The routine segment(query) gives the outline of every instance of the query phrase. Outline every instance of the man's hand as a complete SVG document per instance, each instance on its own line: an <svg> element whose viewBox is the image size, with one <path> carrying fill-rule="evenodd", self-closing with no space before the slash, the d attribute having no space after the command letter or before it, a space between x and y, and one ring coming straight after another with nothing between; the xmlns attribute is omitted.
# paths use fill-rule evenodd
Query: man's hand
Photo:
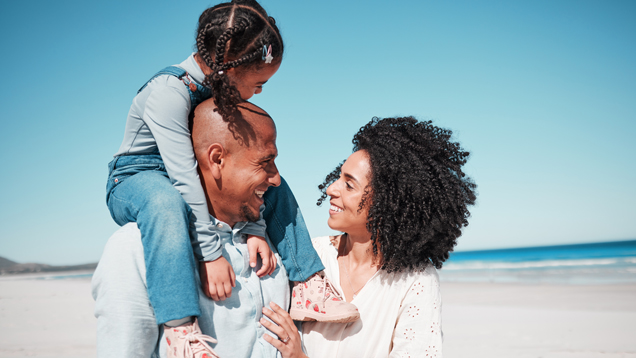
<svg viewBox="0 0 636 358"><path fill-rule="evenodd" d="M207 296L216 301L222 300L231 297L232 289L235 285L235 274L233 268L225 258L223 256L213 261L200 262L200 276L204 292Z"/></svg>
<svg viewBox="0 0 636 358"><path fill-rule="evenodd" d="M256 273L258 277L261 277L272 274L276 268L277 264L276 258L266 241L263 237L257 236L249 235L247 239L247 246L249 254L250 264L252 268L256 267L257 261L257 255L260 254L262 261L262 266Z"/></svg>

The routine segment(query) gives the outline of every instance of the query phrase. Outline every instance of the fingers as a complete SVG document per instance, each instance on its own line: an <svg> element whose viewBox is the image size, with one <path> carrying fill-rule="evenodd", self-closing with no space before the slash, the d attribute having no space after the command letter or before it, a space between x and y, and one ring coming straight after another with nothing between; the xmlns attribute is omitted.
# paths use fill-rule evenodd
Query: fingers
<svg viewBox="0 0 636 358"><path fill-rule="evenodd" d="M290 315L287 311L283 309L275 303L274 302L270 302L270 306L274 311L280 317L282 322L278 323L288 327L288 329L293 329L291 330L296 331L296 327Z"/></svg>
<svg viewBox="0 0 636 358"><path fill-rule="evenodd" d="M256 273L256 275L260 278L268 274L270 265L270 262L263 259L262 261L263 263L261 267Z"/></svg>
<svg viewBox="0 0 636 358"><path fill-rule="evenodd" d="M235 279L236 279L235 274L230 264L223 256L218 259L213 261L202 262L200 265L200 273L203 291L210 298L216 301L224 300L232 296L232 288L236 286Z"/></svg>
<svg viewBox="0 0 636 358"><path fill-rule="evenodd" d="M269 304L277 311L281 310L285 315L283 316L278 312L263 308L263 314L273 320L273 322L261 317L260 323L267 329L280 338L276 339L270 335L264 333L263 338L280 352L283 358L298 358L302 357L306 358L302 351L301 338L293 322L287 313L278 306L274 304Z"/></svg>
<svg viewBox="0 0 636 358"><path fill-rule="evenodd" d="M232 292L232 288L235 287L235 274L233 270L229 267L227 274L221 281L216 283L216 289L218 297L218 300L224 300L231 297Z"/></svg>
<svg viewBox="0 0 636 358"><path fill-rule="evenodd" d="M273 274L277 266L277 262L276 258L272 253L270 260L271 264L271 268L269 273L267 274L269 275Z"/></svg>
<svg viewBox="0 0 636 358"><path fill-rule="evenodd" d="M252 268L256 267L258 251L257 252L258 247L255 243L255 240L248 240L247 245L249 257L249 264Z"/></svg>
<svg viewBox="0 0 636 358"><path fill-rule="evenodd" d="M277 339L274 338L268 334L263 334L263 338L269 343L273 346L278 350L281 351L285 348L285 344L281 341Z"/></svg>
<svg viewBox="0 0 636 358"><path fill-rule="evenodd" d="M200 263L200 270L199 268L200 280L202 285L202 289L206 296L210 298L212 298L212 296L208 282L207 268L204 262Z"/></svg>
<svg viewBox="0 0 636 358"><path fill-rule="evenodd" d="M264 315L289 332L296 332L296 327L290 315L284 310L277 305L271 301L270 306L273 310L264 307L262 311Z"/></svg>
<svg viewBox="0 0 636 358"><path fill-rule="evenodd" d="M231 285L231 287L236 287L236 275L234 271L230 265L229 269L229 273Z"/></svg>
<svg viewBox="0 0 636 358"><path fill-rule="evenodd" d="M216 285L210 285L206 291L204 291L208 297L215 301L219 301L220 300L219 296L217 292Z"/></svg>
<svg viewBox="0 0 636 358"><path fill-rule="evenodd" d="M275 324L268 320L264 318L261 318L259 322L266 328L270 331L275 334L282 340L289 336L289 334L285 329L285 328Z"/></svg>
<svg viewBox="0 0 636 358"><path fill-rule="evenodd" d="M274 312L275 312L280 315L280 314L284 315L288 315L288 313L280 307L280 306L273 302L270 302L270 306Z"/></svg>
<svg viewBox="0 0 636 358"><path fill-rule="evenodd" d="M262 275L270 275L275 271L277 263L276 258L272 251L269 250L261 254L263 263L263 269L265 269L265 271Z"/></svg>

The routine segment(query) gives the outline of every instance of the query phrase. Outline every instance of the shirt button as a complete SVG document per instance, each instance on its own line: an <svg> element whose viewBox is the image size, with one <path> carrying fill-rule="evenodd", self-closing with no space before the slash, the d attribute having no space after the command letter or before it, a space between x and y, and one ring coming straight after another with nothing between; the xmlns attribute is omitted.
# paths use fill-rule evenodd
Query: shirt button
<svg viewBox="0 0 636 358"><path fill-rule="evenodd" d="M257 324L258 329L259 328L263 327L262 326L262 325L259 321Z"/></svg>
<svg viewBox="0 0 636 358"><path fill-rule="evenodd" d="M243 280L244 282L248 282L248 278L244 277Z"/></svg>
<svg viewBox="0 0 636 358"><path fill-rule="evenodd" d="M224 226L220 223L219 222L216 226L219 228L222 228Z"/></svg>

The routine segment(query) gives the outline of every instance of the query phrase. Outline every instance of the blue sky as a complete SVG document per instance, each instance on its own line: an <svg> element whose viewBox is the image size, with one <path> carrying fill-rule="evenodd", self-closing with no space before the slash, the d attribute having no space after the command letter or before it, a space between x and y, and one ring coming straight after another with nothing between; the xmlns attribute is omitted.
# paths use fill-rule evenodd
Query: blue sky
<svg viewBox="0 0 636 358"><path fill-rule="evenodd" d="M458 141L473 154L466 169L479 186L478 202L456 250L514 247L631 239L636 238L636 64L636 3L632 1L402 1L322 1L262 0L262 4L278 22L286 42L286 55L280 70L252 101L270 112L278 126L279 169L294 190L313 236L329 234L326 208L316 208L317 186L331 169L350 154L352 135L374 116L413 115L453 130ZM0 14L0 63L5 72L0 90L0 163L0 255L14 261L71 264L97 261L108 237L116 230L105 204L107 164L121 143L127 111L138 88L160 68L183 61L193 50L196 21L201 11L217 2L121 1L38 1L5 3Z"/></svg>

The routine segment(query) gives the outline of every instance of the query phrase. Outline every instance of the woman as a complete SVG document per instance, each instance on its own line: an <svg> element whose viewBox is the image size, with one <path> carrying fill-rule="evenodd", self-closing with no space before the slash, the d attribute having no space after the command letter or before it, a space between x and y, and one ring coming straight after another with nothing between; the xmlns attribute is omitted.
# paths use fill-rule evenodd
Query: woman
<svg viewBox="0 0 636 358"><path fill-rule="evenodd" d="M441 306L437 270L449 256L469 216L468 206L474 204L476 185L461 171L470 154L450 140L452 132L432 125L430 121L421 123L411 117L399 118L373 119L354 136L354 153L330 174L320 188L323 194L318 203L330 196L329 226L344 233L338 236L313 239L313 244L326 267L325 271L333 286L325 295L340 295L357 306L361 317L358 321L346 324L314 322L307 322L302 325L302 340L288 313L273 304L272 310L264 309L264 313L276 324L262 319L264 326L277 335L280 341L268 336L267 340L281 352L283 357L438 357L442 357ZM293 299L292 305L300 303Z"/></svg>

